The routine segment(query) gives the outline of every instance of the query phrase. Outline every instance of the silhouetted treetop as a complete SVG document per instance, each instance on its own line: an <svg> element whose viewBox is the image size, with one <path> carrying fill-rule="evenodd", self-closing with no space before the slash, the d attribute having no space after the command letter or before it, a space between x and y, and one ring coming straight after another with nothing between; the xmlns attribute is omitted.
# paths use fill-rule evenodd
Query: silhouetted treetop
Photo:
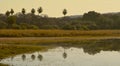
<svg viewBox="0 0 120 66"><path fill-rule="evenodd" d="M37 11L38 11L38 14L42 13L43 11L42 7L39 7Z"/></svg>
<svg viewBox="0 0 120 66"><path fill-rule="evenodd" d="M7 17L11 14L10 13L9 11L5 11L7 12L5 13Z"/></svg>
<svg viewBox="0 0 120 66"><path fill-rule="evenodd" d="M32 15L33 14L35 14L35 9L33 7L31 10Z"/></svg>
<svg viewBox="0 0 120 66"><path fill-rule="evenodd" d="M63 12L64 17L67 13L67 10L65 8L63 11Z"/></svg>
<svg viewBox="0 0 120 66"><path fill-rule="evenodd" d="M22 12L21 10L22 14L26 15L25 14L26 12L25 8L22 8Z"/></svg>
<svg viewBox="0 0 120 66"><path fill-rule="evenodd" d="M12 8L10 12L11 14L12 16L14 12L14 11Z"/></svg>

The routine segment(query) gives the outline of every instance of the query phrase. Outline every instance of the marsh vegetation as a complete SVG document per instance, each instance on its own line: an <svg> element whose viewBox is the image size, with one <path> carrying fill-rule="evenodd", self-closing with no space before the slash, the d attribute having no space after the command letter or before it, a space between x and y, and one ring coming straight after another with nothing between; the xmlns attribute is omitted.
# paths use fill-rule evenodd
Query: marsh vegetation
<svg viewBox="0 0 120 66"><path fill-rule="evenodd" d="M119 37L120 35L120 30L87 30L89 31L81 30L83 31L79 30L0 30L0 37L83 37L81 36L86 37L84 36L89 37L97 37L95 36L101 37L105 37L103 36L110 37L108 36Z"/></svg>

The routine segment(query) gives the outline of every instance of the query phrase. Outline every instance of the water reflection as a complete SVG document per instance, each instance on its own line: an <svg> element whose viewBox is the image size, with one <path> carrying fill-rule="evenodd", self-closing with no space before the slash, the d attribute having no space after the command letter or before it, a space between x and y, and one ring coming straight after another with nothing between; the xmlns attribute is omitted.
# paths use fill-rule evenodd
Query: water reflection
<svg viewBox="0 0 120 66"><path fill-rule="evenodd" d="M39 54L38 56L38 60L41 61L43 60L43 56Z"/></svg>
<svg viewBox="0 0 120 66"><path fill-rule="evenodd" d="M63 48L68 49L71 47L82 48L85 54L86 53L87 53L91 55L94 55L101 52L102 51L120 51L120 39L108 39L104 40L95 40L83 42L77 42L79 43L75 42L77 43L72 43L66 46L67 45L62 45Z"/></svg>
<svg viewBox="0 0 120 66"><path fill-rule="evenodd" d="M26 59L26 55L24 53L22 56L22 60L25 61Z"/></svg>
<svg viewBox="0 0 120 66"><path fill-rule="evenodd" d="M18 56L5 59L0 62L1 63L9 64L11 66L120 66L119 60L120 58L120 53L117 51L120 51L120 43L119 45L120 40L106 40L108 41L102 40L98 40L96 41L92 41L89 43L90 42L84 43L79 43L68 45L64 45L56 46L53 48L49 49L46 51L41 51L29 54L25 54L19 55Z"/></svg>
<svg viewBox="0 0 120 66"><path fill-rule="evenodd" d="M2 60L1 58L0 61Z"/></svg>
<svg viewBox="0 0 120 66"><path fill-rule="evenodd" d="M66 59L67 57L67 53L65 51L63 54L63 58Z"/></svg>
<svg viewBox="0 0 120 66"><path fill-rule="evenodd" d="M63 47L64 50L63 57L65 60L67 58L66 47Z"/></svg>
<svg viewBox="0 0 120 66"><path fill-rule="evenodd" d="M34 61L36 57L33 53L31 56L32 61L33 59Z"/></svg>
<svg viewBox="0 0 120 66"><path fill-rule="evenodd" d="M77 47L79 48L83 48L84 52L90 54L90 55L94 55L101 52L102 51L119 51L120 49L120 42L119 44L120 40L105 40L107 41L103 40L98 40L100 41L94 41L94 43L86 44L82 44L79 46Z"/></svg>
<svg viewBox="0 0 120 66"><path fill-rule="evenodd" d="M11 62L14 58L14 56L11 56Z"/></svg>

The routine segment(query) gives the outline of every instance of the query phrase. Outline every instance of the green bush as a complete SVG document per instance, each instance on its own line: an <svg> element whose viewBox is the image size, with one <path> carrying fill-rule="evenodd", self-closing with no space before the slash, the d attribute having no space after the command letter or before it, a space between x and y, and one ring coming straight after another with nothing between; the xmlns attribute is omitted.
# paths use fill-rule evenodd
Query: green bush
<svg viewBox="0 0 120 66"><path fill-rule="evenodd" d="M21 29L21 26L16 24L12 24L12 27L10 28L15 29Z"/></svg>
<svg viewBox="0 0 120 66"><path fill-rule="evenodd" d="M0 21L0 29L4 29L7 28L7 23L6 23L2 21Z"/></svg>

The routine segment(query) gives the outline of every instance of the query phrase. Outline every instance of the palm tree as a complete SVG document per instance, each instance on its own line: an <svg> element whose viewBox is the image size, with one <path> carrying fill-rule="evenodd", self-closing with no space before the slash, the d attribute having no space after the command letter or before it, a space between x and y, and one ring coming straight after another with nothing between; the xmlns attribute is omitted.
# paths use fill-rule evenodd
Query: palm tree
<svg viewBox="0 0 120 66"><path fill-rule="evenodd" d="M26 12L26 11L23 7L22 10L23 11L21 11L24 16Z"/></svg>
<svg viewBox="0 0 120 66"><path fill-rule="evenodd" d="M65 8L63 11L63 12L64 17L67 13L67 10Z"/></svg>
<svg viewBox="0 0 120 66"><path fill-rule="evenodd" d="M39 7L37 11L38 11L38 14L42 13L43 11L42 7Z"/></svg>
<svg viewBox="0 0 120 66"><path fill-rule="evenodd" d="M34 14L35 14L35 10L36 9L32 8L31 13Z"/></svg>
<svg viewBox="0 0 120 66"><path fill-rule="evenodd" d="M12 16L14 12L14 11L12 8L10 12L11 14Z"/></svg>
<svg viewBox="0 0 120 66"><path fill-rule="evenodd" d="M24 18L23 19L24 23L26 20L25 19L25 15L26 11L25 8L22 8L21 14L22 13Z"/></svg>
<svg viewBox="0 0 120 66"><path fill-rule="evenodd" d="M5 11L7 12L5 13L7 17L11 14L10 13L9 11Z"/></svg>

